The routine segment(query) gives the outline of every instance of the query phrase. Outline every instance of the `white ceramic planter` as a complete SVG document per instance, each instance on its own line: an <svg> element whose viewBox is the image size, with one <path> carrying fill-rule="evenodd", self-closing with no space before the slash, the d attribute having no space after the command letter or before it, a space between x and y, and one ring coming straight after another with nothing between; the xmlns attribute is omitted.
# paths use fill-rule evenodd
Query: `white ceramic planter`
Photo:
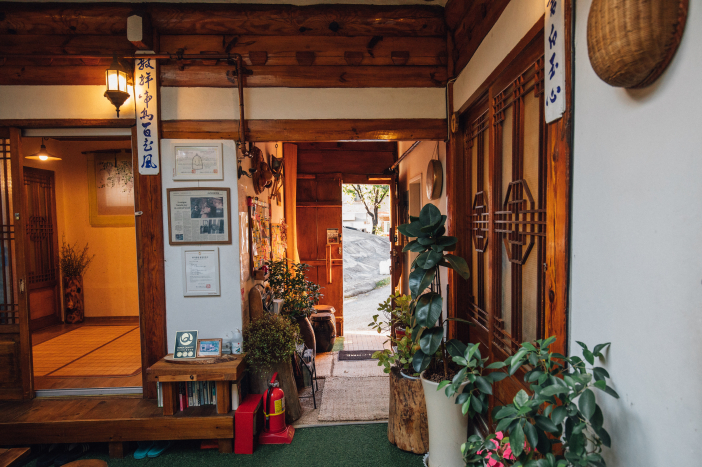
<svg viewBox="0 0 702 467"><path fill-rule="evenodd" d="M461 445L467 440L468 424L468 415L464 416L461 411L461 406L455 403L455 398L461 393L467 382L462 385L457 393L450 398L446 397L445 389L437 391L438 384L424 378L423 372L421 378L427 408L429 439L429 456L428 463L429 467L465 467L461 451Z"/></svg>

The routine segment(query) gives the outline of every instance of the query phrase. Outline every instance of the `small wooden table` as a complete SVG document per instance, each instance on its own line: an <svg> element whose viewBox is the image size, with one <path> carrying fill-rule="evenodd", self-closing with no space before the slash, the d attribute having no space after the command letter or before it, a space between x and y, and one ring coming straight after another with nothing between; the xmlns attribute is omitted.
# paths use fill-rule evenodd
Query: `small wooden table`
<svg viewBox="0 0 702 467"><path fill-rule="evenodd" d="M204 363L196 360L187 362L183 361L176 363L166 361L173 358L171 353L150 367L146 371L148 381L161 383L163 402L163 415L174 415L178 410L177 382L214 381L216 384L216 408L217 414L228 414L231 410L231 383L242 380L246 366L244 362L244 354L232 355L229 360L217 363Z"/></svg>

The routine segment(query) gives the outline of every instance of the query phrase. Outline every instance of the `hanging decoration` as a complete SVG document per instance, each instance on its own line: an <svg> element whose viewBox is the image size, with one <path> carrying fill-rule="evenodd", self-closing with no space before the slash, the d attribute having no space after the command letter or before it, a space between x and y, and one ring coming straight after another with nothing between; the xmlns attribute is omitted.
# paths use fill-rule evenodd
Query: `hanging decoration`
<svg viewBox="0 0 702 467"><path fill-rule="evenodd" d="M441 194L443 186L443 170L441 162L438 158L438 141L437 143L434 154L427 167L425 181L426 195L429 200L434 200L439 198Z"/></svg>
<svg viewBox="0 0 702 467"><path fill-rule="evenodd" d="M685 26L689 4L689 0L593 0L588 17L587 32L588 55L594 71L605 82L615 87L642 88L650 85L661 75L671 61L681 41Z"/></svg>

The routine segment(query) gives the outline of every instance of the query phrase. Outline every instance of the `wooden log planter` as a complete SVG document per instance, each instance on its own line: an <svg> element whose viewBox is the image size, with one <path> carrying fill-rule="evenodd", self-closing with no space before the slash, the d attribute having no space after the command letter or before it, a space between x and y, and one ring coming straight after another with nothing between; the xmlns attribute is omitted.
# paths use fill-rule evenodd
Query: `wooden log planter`
<svg viewBox="0 0 702 467"><path fill-rule="evenodd" d="M402 376L397 368L393 368L390 374L390 391L388 433L388 440L400 449L418 454L428 453L429 443L427 413L422 385L419 379L409 379Z"/></svg>

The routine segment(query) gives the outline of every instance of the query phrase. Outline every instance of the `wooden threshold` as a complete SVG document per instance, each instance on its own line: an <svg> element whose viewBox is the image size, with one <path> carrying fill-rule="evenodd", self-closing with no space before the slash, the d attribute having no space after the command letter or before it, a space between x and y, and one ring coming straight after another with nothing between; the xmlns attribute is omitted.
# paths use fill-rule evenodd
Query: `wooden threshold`
<svg viewBox="0 0 702 467"><path fill-rule="evenodd" d="M0 402L0 445L19 445L47 443L112 442L153 440L220 439L234 439L234 411L219 416L214 405L191 407L173 416L165 416L155 400L132 398L90 398L38 399L14 402Z"/></svg>

